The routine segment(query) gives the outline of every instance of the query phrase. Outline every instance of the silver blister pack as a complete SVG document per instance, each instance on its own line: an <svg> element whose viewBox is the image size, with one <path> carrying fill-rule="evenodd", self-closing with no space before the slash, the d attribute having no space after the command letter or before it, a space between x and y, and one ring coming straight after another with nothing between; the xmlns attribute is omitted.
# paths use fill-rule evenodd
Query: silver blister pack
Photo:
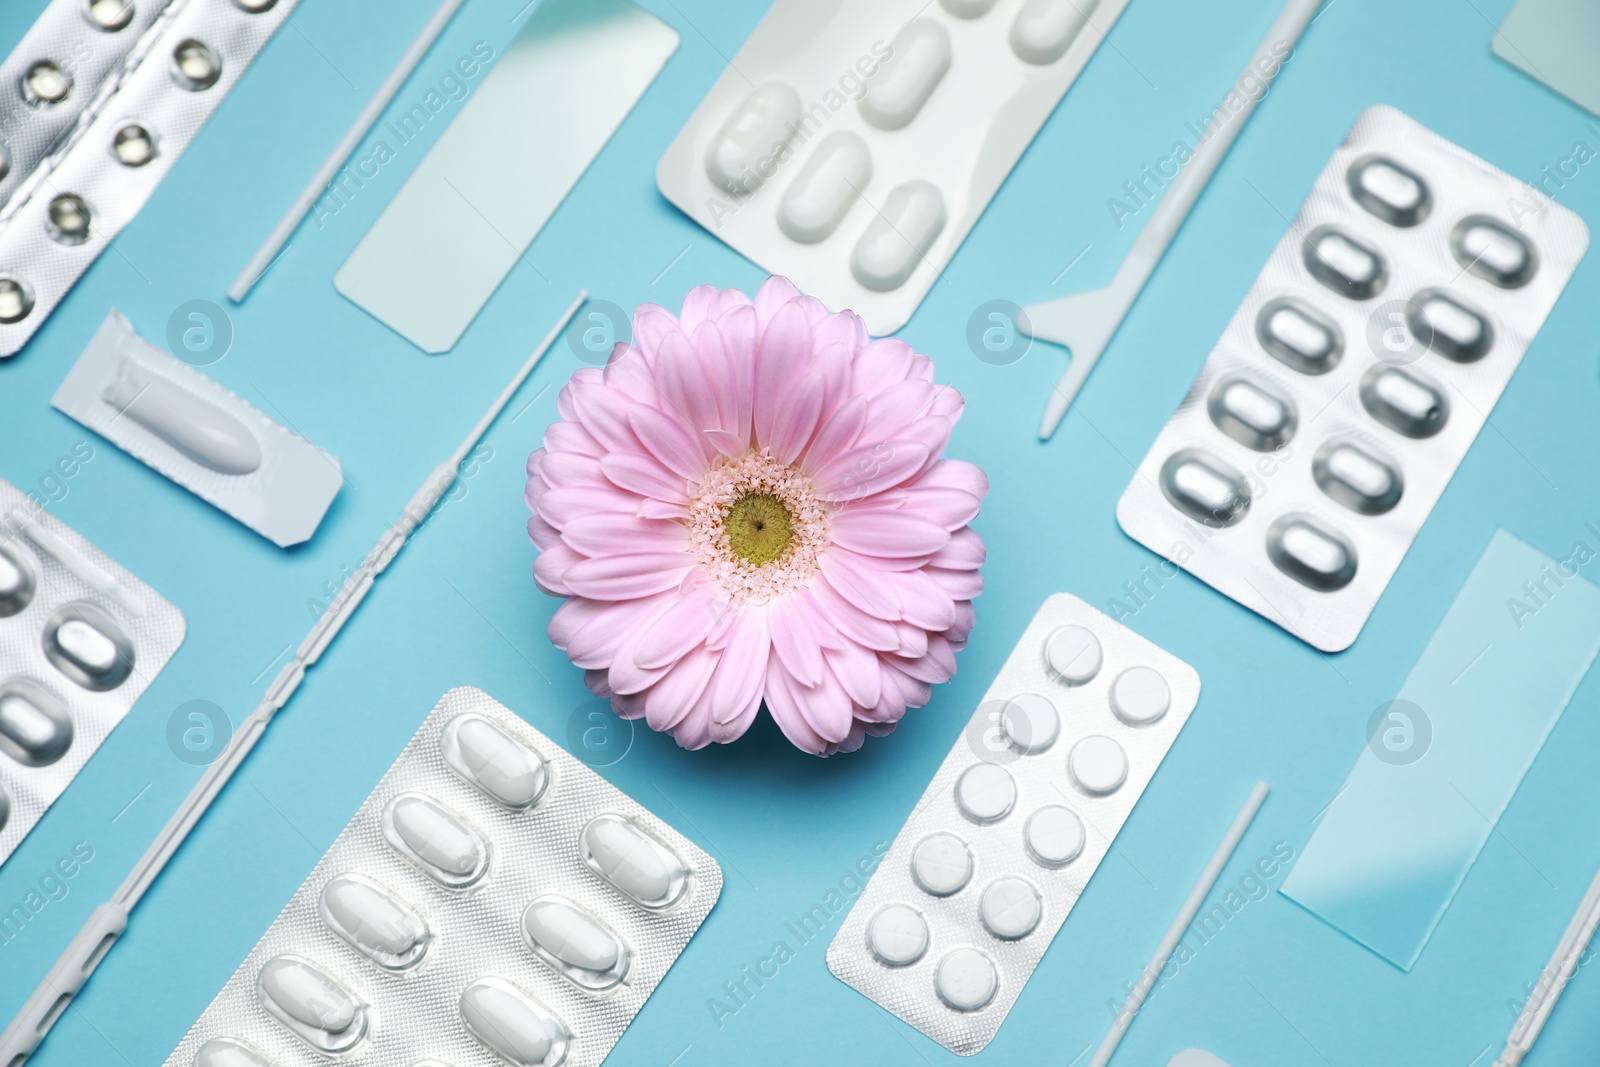
<svg viewBox="0 0 1600 1067"><path fill-rule="evenodd" d="M39 166L48 178L18 192L0 229L0 359L17 353L101 252L134 217L216 107L239 80L260 49L288 17L299 0L173 0L146 33L91 110L82 113L69 139Z"/></svg>
<svg viewBox="0 0 1600 1067"><path fill-rule="evenodd" d="M460 686L447 692L255 947L165 1063L172 1067L325 1067L332 1057L370 1065L476 1067L592 1067L602 1061L705 918L721 892L722 872L709 855L479 689Z"/></svg>
<svg viewBox="0 0 1600 1067"><path fill-rule="evenodd" d="M1581 219L1391 108L1379 106L1365 110L1334 155L1120 500L1116 517L1126 533L1220 591L1324 652L1338 652L1352 644L1588 247L1588 231Z"/></svg>
<svg viewBox="0 0 1600 1067"><path fill-rule="evenodd" d="M834 938L827 955L829 969L842 980L958 1055L972 1055L987 1046L1131 813L1197 703L1201 681L1193 668L1072 595L1056 593L1041 606Z"/></svg>
<svg viewBox="0 0 1600 1067"><path fill-rule="evenodd" d="M61 794L182 643L187 626L178 609L10 483L0 479L0 863L6 859Z"/></svg>

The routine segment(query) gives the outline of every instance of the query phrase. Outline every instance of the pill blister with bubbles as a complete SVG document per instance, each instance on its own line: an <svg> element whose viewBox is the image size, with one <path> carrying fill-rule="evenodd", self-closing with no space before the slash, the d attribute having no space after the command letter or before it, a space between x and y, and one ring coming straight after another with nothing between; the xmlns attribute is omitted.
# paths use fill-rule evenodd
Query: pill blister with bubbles
<svg viewBox="0 0 1600 1067"><path fill-rule="evenodd" d="M1129 536L1320 650L1338 652L1352 644L1583 256L1589 236L1580 217L1394 110L1380 105L1364 111L1327 166L1118 503L1117 518Z"/></svg>
<svg viewBox="0 0 1600 1067"><path fill-rule="evenodd" d="M299 0L54 0L0 69L0 131L8 169L0 187L0 358L16 355L101 252L132 219L268 39L287 19Z"/></svg>
<svg viewBox="0 0 1600 1067"><path fill-rule="evenodd" d="M1028 145L1118 19L1128 0L895 0L822 6L803 0L777 0L665 152L656 171L661 193L713 234L772 273L786 276L831 307L857 311L873 334L892 334L910 318Z"/></svg>
<svg viewBox="0 0 1600 1067"><path fill-rule="evenodd" d="M0 864L5 860L69 784L183 642L186 624L178 609L44 509L43 502L0 479ZM60 462L78 463L76 455Z"/></svg>
<svg viewBox="0 0 1600 1067"><path fill-rule="evenodd" d="M958 1055L973 1055L989 1043L1112 844L1195 706L1201 682L1191 667L1075 597L1057 593L1036 614L831 943L827 963L836 976Z"/></svg>
<svg viewBox="0 0 1600 1067"><path fill-rule="evenodd" d="M167 1067L323 1067L338 1059L400 1067L507 1064L517 1067L593 1067L601 1062L703 921L721 892L722 872L710 856L479 689L463 687L448 691L239 968L166 1061Z"/></svg>

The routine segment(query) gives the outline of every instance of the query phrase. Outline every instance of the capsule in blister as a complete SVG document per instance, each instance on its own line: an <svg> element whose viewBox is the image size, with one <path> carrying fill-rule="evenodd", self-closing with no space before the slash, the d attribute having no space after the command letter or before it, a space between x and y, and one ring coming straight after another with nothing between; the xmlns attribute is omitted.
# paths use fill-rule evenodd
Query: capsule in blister
<svg viewBox="0 0 1600 1067"><path fill-rule="evenodd" d="M1348 188L1353 199L1372 215L1397 227L1415 226L1426 218L1431 207L1431 195L1428 187L1421 177L1393 160L1382 156L1365 156L1352 165L1347 174Z"/></svg>
<svg viewBox="0 0 1600 1067"><path fill-rule="evenodd" d="M1519 235L1495 219L1480 215L1466 218L1453 229L1450 241L1452 252L1459 263L1472 274L1501 288L1512 289L1525 285L1537 271L1537 258L1531 246Z"/></svg>
<svg viewBox="0 0 1600 1067"><path fill-rule="evenodd" d="M1311 275L1334 292L1354 300L1366 300L1381 291L1387 276L1387 269L1381 254L1344 232L1332 227L1321 227L1306 237L1302 253L1304 262Z"/></svg>
<svg viewBox="0 0 1600 1067"><path fill-rule="evenodd" d="M943 198L938 189L927 181L917 179L899 186L890 193L881 211L875 215L856 244L851 257L851 270L857 281L873 291L888 291L903 285L923 259L947 221Z"/></svg>
<svg viewBox="0 0 1600 1067"><path fill-rule="evenodd" d="M1305 515L1286 515L1275 521L1268 529L1266 548L1268 556L1281 571L1310 588L1322 591L1333 591L1348 585L1356 574L1357 560L1354 548L1344 537Z"/></svg>
<svg viewBox="0 0 1600 1067"><path fill-rule="evenodd" d="M9 819L11 806L10 797L3 784L4 783L0 783L0 830L3 830Z"/></svg>
<svg viewBox="0 0 1600 1067"><path fill-rule="evenodd" d="M1449 413L1449 404L1442 391L1411 371L1379 363L1373 366L1362 376L1359 391L1362 404L1375 419L1392 429L1408 437L1420 439L1434 436L1445 426Z"/></svg>
<svg viewBox="0 0 1600 1067"><path fill-rule="evenodd" d="M105 32L115 32L125 28L130 24L135 12L134 0L87 0L85 13L89 21L95 28Z"/></svg>
<svg viewBox="0 0 1600 1067"><path fill-rule="evenodd" d="M329 1054L345 1052L354 1047L365 1035L367 1028L367 1007L339 980L308 959L293 955L281 955L268 960L262 967L257 979L257 992L262 1007L289 1030L316 1050Z"/></svg>
<svg viewBox="0 0 1600 1067"><path fill-rule="evenodd" d="M1238 522L1249 510L1250 494L1243 475L1222 461L1197 449L1184 449L1175 453L1164 463L1159 476L1160 488L1169 501L1190 517L1208 526L1223 528Z"/></svg>
<svg viewBox="0 0 1600 1067"><path fill-rule="evenodd" d="M936 20L919 18L905 26L892 41L892 54L869 84L858 105L863 118L872 125L883 130L897 130L908 124L916 115L950 67L951 49L949 32Z"/></svg>
<svg viewBox="0 0 1600 1067"><path fill-rule="evenodd" d="M1207 409L1215 425L1231 438L1252 449L1265 452L1279 449L1292 438L1296 427L1296 414L1292 401L1269 386L1246 377L1235 375L1222 380L1213 389L1208 399Z"/></svg>
<svg viewBox="0 0 1600 1067"><path fill-rule="evenodd" d="M495 977L477 979L462 992L459 1002L459 1011L464 1027L490 1051L515 1067L557 1067L565 1058L572 1035L564 1023L534 998L508 981Z"/></svg>
<svg viewBox="0 0 1600 1067"><path fill-rule="evenodd" d="M1257 317L1256 330L1258 339L1267 352L1286 365L1305 374L1325 374L1339 364L1343 350L1343 337L1336 324L1304 302L1293 298L1283 298L1266 303Z"/></svg>
<svg viewBox="0 0 1600 1067"><path fill-rule="evenodd" d="M969 19L977 18L987 13L995 5L995 0L940 0L941 5L946 12L958 18Z"/></svg>
<svg viewBox="0 0 1600 1067"><path fill-rule="evenodd" d="M91 233L91 212L83 198L73 192L64 192L56 195L50 200L46 215L46 229L51 238L64 245L78 245L86 242Z"/></svg>
<svg viewBox="0 0 1600 1067"><path fill-rule="evenodd" d="M544 895L533 900L524 911L521 924L524 940L535 953L555 970L583 989L592 992L606 991L624 981L630 968L631 952L617 933L583 907L558 895Z"/></svg>
<svg viewBox="0 0 1600 1067"><path fill-rule="evenodd" d="M118 129L113 138L112 151L119 162L128 167L142 167L156 157L155 139L148 129L139 123L127 123Z"/></svg>
<svg viewBox="0 0 1600 1067"><path fill-rule="evenodd" d="M1396 466L1363 445L1347 440L1333 440L1323 444L1313 457L1313 477L1317 484L1330 498L1360 514L1375 515L1390 511L1399 501L1403 492L1403 480Z"/></svg>
<svg viewBox="0 0 1600 1067"><path fill-rule="evenodd" d="M8 273L0 273L0 324L12 324L20 321L30 314L35 304L35 297L31 286L15 276Z"/></svg>
<svg viewBox="0 0 1600 1067"><path fill-rule="evenodd" d="M66 707L54 696L32 683L18 679L0 686L0 751L21 764L32 767L48 766L59 760L70 749L74 735L74 727Z"/></svg>
<svg viewBox="0 0 1600 1067"><path fill-rule="evenodd" d="M601 814L585 825L579 841L580 856L588 866L621 893L642 907L652 910L667 909L682 897L687 888L689 871L680 858L631 819L617 814Z"/></svg>
<svg viewBox="0 0 1600 1067"><path fill-rule="evenodd" d="M22 83L24 99L33 106L47 106L56 104L66 99L72 89L72 79L53 61L46 59L34 63L24 75Z"/></svg>
<svg viewBox="0 0 1600 1067"><path fill-rule="evenodd" d="M44 628L43 649L50 662L67 677L82 687L96 691L108 691L122 684L132 672L135 656L132 641L120 626L102 611L86 602L67 606L56 613Z"/></svg>
<svg viewBox="0 0 1600 1067"><path fill-rule="evenodd" d="M1015 55L1025 62L1035 65L1048 65L1061 58L1080 34L1099 0L1025 0L1014 21L1010 33L1010 43Z"/></svg>
<svg viewBox="0 0 1600 1067"><path fill-rule="evenodd" d="M1414 337L1427 348L1457 362L1474 362L1487 354L1493 343L1493 330L1485 316L1449 293L1439 289L1427 289L1417 294L1407 305L1408 326Z"/></svg>
<svg viewBox="0 0 1600 1067"><path fill-rule="evenodd" d="M523 810L533 806L543 795L548 783L548 772L543 758L481 716L464 714L451 721L441 735L440 746L445 761L458 775L504 807L514 810Z"/></svg>
<svg viewBox="0 0 1600 1067"><path fill-rule="evenodd" d="M319 898L319 912L327 927L370 959L387 970L402 970L417 964L425 954L432 939L428 924L413 908L390 889L373 879L361 874L346 874L333 879L325 887Z"/></svg>
<svg viewBox="0 0 1600 1067"><path fill-rule="evenodd" d="M12 616L23 610L32 601L36 588L36 581L32 570L27 563L9 548L0 543L0 618Z"/></svg>
<svg viewBox="0 0 1600 1067"><path fill-rule="evenodd" d="M787 236L801 243L817 243L831 235L867 184L872 172L872 162L867 144L859 135L848 131L837 131L828 135L815 149L781 199L777 212L779 226Z"/></svg>
<svg viewBox="0 0 1600 1067"><path fill-rule="evenodd" d="M802 102L795 90L786 83L773 81L760 85L751 90L707 146L703 162L707 175L717 186L736 194L752 192L775 173L776 165L787 153L792 130L801 118Z"/></svg>
<svg viewBox="0 0 1600 1067"><path fill-rule="evenodd" d="M439 883L451 888L464 888L481 880L489 865L489 847L485 838L461 817L430 797L415 792L395 797L385 808L382 823L383 835L394 849Z"/></svg>
<svg viewBox="0 0 1600 1067"><path fill-rule="evenodd" d="M272 1061L266 1054L247 1042L229 1037L220 1037L209 1040L195 1054L194 1067L273 1067Z"/></svg>
<svg viewBox="0 0 1600 1067"><path fill-rule="evenodd" d="M197 92L205 90L216 84L222 73L221 60L210 48L200 41L190 38L180 42L175 46L171 59L170 71L175 82L184 89Z"/></svg>

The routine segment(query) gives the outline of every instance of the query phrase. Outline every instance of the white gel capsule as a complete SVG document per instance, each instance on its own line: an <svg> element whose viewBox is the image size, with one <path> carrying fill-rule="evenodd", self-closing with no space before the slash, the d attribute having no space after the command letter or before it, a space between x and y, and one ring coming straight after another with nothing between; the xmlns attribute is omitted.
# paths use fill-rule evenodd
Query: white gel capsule
<svg viewBox="0 0 1600 1067"><path fill-rule="evenodd" d="M955 784L955 799L958 808L964 816L975 823L984 824L999 821L1010 812L1016 800L1017 786L1011 775L1002 767L989 763L977 763L963 772Z"/></svg>
<svg viewBox="0 0 1600 1067"><path fill-rule="evenodd" d="M1440 390L1409 371L1376 363L1362 378L1358 392L1363 405L1373 418L1399 433L1415 439L1428 438L1438 433L1447 422L1449 413L1448 401Z"/></svg>
<svg viewBox="0 0 1600 1067"><path fill-rule="evenodd" d="M1386 279L1386 267L1379 253L1339 230L1325 227L1311 233L1305 240L1302 253L1305 265L1313 276L1332 291L1354 300L1366 300L1381 291Z"/></svg>
<svg viewBox="0 0 1600 1067"><path fill-rule="evenodd" d="M877 291L890 291L904 284L925 256L947 221L943 199L936 186L918 178L900 186L891 192L881 211L875 215L856 244L851 257L851 273L864 287Z"/></svg>
<svg viewBox="0 0 1600 1067"><path fill-rule="evenodd" d="M1113 681L1109 696L1109 703L1114 714L1125 723L1134 726L1143 726L1156 722L1166 714L1171 704L1171 690L1164 676L1153 668L1141 665L1126 669Z"/></svg>
<svg viewBox="0 0 1600 1067"><path fill-rule="evenodd" d="M383 832L390 845L435 880L449 888L462 888L478 881L488 867L488 845L479 833L431 797L411 792L397 797L386 806L383 818Z"/></svg>
<svg viewBox="0 0 1600 1067"><path fill-rule="evenodd" d="M1074 781L1087 793L1098 796L1109 795L1119 789L1127 779L1128 765L1127 755L1117 741L1102 735L1095 735L1083 739L1074 746L1068 760L1069 771Z"/></svg>
<svg viewBox="0 0 1600 1067"><path fill-rule="evenodd" d="M36 585L32 571L25 562L4 546L0 544L0 618L12 616L23 610L32 600Z"/></svg>
<svg viewBox="0 0 1600 1067"><path fill-rule="evenodd" d="M585 910L565 898L548 895L534 899L525 910L522 919L522 935L531 949L555 969L583 988L593 991L611 988L624 980L631 957L619 936Z"/></svg>
<svg viewBox="0 0 1600 1067"><path fill-rule="evenodd" d="M1462 221L1452 232L1451 247L1456 260L1472 274L1502 288L1518 288L1530 281L1537 269L1537 259L1530 245L1520 236L1496 220L1483 216L1472 216Z"/></svg>
<svg viewBox="0 0 1600 1067"><path fill-rule="evenodd" d="M1169 501L1192 518L1208 526L1222 528L1234 524L1246 514L1250 505L1250 495L1243 475L1218 459L1196 449L1184 449L1172 455L1163 465L1158 478L1160 487Z"/></svg>
<svg viewBox="0 0 1600 1067"><path fill-rule="evenodd" d="M220 1037L211 1039L201 1046L195 1055L194 1067L273 1067L272 1061L262 1052L245 1042L234 1038Z"/></svg>
<svg viewBox="0 0 1600 1067"><path fill-rule="evenodd" d="M1099 0L1026 0L1011 27L1010 44L1019 59L1034 65L1047 65L1061 58L1082 31Z"/></svg>
<svg viewBox="0 0 1600 1067"><path fill-rule="evenodd" d="M1347 441L1329 441L1319 448L1313 459L1313 477L1320 488L1332 499L1361 514L1370 515L1382 514L1393 508L1403 493L1403 481L1395 467L1357 444Z"/></svg>
<svg viewBox="0 0 1600 1067"><path fill-rule="evenodd" d="M1059 737L1060 718L1055 705L1045 696L1035 693L1023 693L1007 701L1000 714L1001 729L1011 747L1021 754L1030 755L1046 751Z"/></svg>
<svg viewBox="0 0 1600 1067"><path fill-rule="evenodd" d="M215 472L240 477L258 469L262 460L260 445L248 428L237 417L163 376L150 373L132 360L123 360L118 376L102 391L102 399L189 458Z"/></svg>
<svg viewBox="0 0 1600 1067"><path fill-rule="evenodd" d="M1277 568L1309 588L1325 592L1337 590L1349 584L1357 571L1356 551L1345 538L1307 516L1289 515L1276 520L1268 530L1266 548L1268 556Z"/></svg>
<svg viewBox="0 0 1600 1067"><path fill-rule="evenodd" d="M752 89L708 145L704 159L706 174L715 185L736 194L746 194L757 188L775 172L776 157L783 154L801 117L802 104L799 96L791 86L781 82L768 82Z"/></svg>
<svg viewBox="0 0 1600 1067"><path fill-rule="evenodd" d="M556 1067L565 1059L571 1035L566 1026L540 1003L516 986L502 979L490 977L477 979L463 991L459 1001L459 1010L464 1026L484 1046L514 1067Z"/></svg>
<svg viewBox="0 0 1600 1067"><path fill-rule="evenodd" d="M957 1011L970 1012L980 1010L991 1002L998 988L998 974L994 965L987 955L972 947L962 947L954 950L941 959L935 973L935 991L946 1005Z"/></svg>
<svg viewBox="0 0 1600 1067"><path fill-rule="evenodd" d="M114 689L129 677L133 669L135 652L131 641L118 625L98 609L88 604L76 604L63 609L54 616L46 626L43 638L43 648L46 656L58 670L82 687L101 692Z"/></svg>
<svg viewBox="0 0 1600 1067"><path fill-rule="evenodd" d="M1427 216L1431 203L1429 191L1422 179L1408 169L1391 160L1377 156L1368 156L1354 163L1347 174L1348 187L1353 199L1372 215L1398 227L1413 227Z"/></svg>
<svg viewBox="0 0 1600 1067"><path fill-rule="evenodd" d="M67 710L55 697L28 682L17 680L0 687L0 752L26 766L41 767L55 763L69 750L74 736L73 724Z"/></svg>
<svg viewBox="0 0 1600 1067"><path fill-rule="evenodd" d="M1027 820L1024 830L1024 845L1031 858L1042 866L1050 868L1059 868L1073 861L1081 852L1087 838L1082 821L1076 813L1061 805L1048 805L1037 810Z"/></svg>
<svg viewBox="0 0 1600 1067"><path fill-rule="evenodd" d="M297 956L285 955L268 960L262 967L257 980L257 993L263 1008L292 1032L320 1051L332 1054L346 1051L360 1041L366 1030L366 1007L338 981L309 960Z"/></svg>
<svg viewBox="0 0 1600 1067"><path fill-rule="evenodd" d="M785 234L801 243L817 243L832 234L869 181L872 171L871 155L865 141L859 135L846 131L835 131L818 145L782 197L777 210L778 223Z"/></svg>
<svg viewBox="0 0 1600 1067"><path fill-rule="evenodd" d="M921 914L907 905L895 904L884 907L867 924L866 937L869 951L884 965L892 967L908 966L921 958L927 950L930 937L927 925Z"/></svg>
<svg viewBox="0 0 1600 1067"><path fill-rule="evenodd" d="M325 887L319 898L319 913L328 927L364 955L386 969L400 970L413 966L421 960L429 947L431 936L427 923L405 902L385 886L363 875L351 874L334 878Z"/></svg>
<svg viewBox="0 0 1600 1067"><path fill-rule="evenodd" d="M919 18L905 26L892 40L892 56L869 82L867 90L858 105L863 118L871 125L884 130L899 130L914 118L950 67L951 47L948 31L938 22L927 18Z"/></svg>
<svg viewBox="0 0 1600 1067"><path fill-rule="evenodd" d="M1306 304L1296 299L1287 298L1270 302L1264 306L1257 320L1257 337L1267 352L1286 365L1300 372L1313 375L1327 373L1339 363L1343 349L1343 339L1337 325Z"/></svg>
<svg viewBox="0 0 1600 1067"><path fill-rule="evenodd" d="M996 937L1005 940L1016 940L1026 936L1036 928L1042 916L1042 902L1037 889L1024 879L1010 875L1000 877L986 887L980 899L979 908L980 920L988 931Z"/></svg>
<svg viewBox="0 0 1600 1067"><path fill-rule="evenodd" d="M1086 684L1098 674L1103 660L1102 648L1094 634L1086 628L1078 625L1066 625L1055 630L1047 640L1045 650L1046 663L1055 674L1068 685L1076 686Z"/></svg>
<svg viewBox="0 0 1600 1067"><path fill-rule="evenodd" d="M548 778L545 762L540 756L487 720L478 715L462 715L451 721L440 736L441 751L447 763L457 774L503 806L515 810L528 809L539 800L547 786Z"/></svg>
<svg viewBox="0 0 1600 1067"><path fill-rule="evenodd" d="M589 821L580 836L580 853L586 864L621 893L647 909L658 910L669 907L683 896L688 884L688 870L679 858L630 819L616 814L602 814Z"/></svg>
<svg viewBox="0 0 1600 1067"><path fill-rule="evenodd" d="M973 869L972 855L965 842L955 835L947 832L937 832L923 839L914 849L910 862L912 880L924 891L935 896L950 896L964 887L970 879Z"/></svg>

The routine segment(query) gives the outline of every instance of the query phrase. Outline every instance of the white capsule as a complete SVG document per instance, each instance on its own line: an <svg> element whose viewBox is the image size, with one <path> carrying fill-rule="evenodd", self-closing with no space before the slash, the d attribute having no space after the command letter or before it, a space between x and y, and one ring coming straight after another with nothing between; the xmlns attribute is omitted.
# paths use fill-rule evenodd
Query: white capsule
<svg viewBox="0 0 1600 1067"><path fill-rule="evenodd" d="M869 82L867 90L858 105L863 118L873 126L886 130L901 129L913 119L950 67L951 47L948 31L938 22L927 18L919 18L905 26L892 40L892 56Z"/></svg>
<svg viewBox="0 0 1600 1067"><path fill-rule="evenodd" d="M257 993L263 1007L295 1034L320 1051L331 1054L346 1051L360 1041L366 1030L366 1007L337 980L309 960L285 954L266 961L258 975Z"/></svg>
<svg viewBox="0 0 1600 1067"><path fill-rule="evenodd" d="M586 864L619 891L643 907L654 910L669 907L683 895L688 883L688 870L679 858L630 819L616 814L602 814L589 821L580 837L580 853Z"/></svg>
<svg viewBox="0 0 1600 1067"><path fill-rule="evenodd" d="M752 89L707 146L704 163L707 175L718 187L736 194L750 193L771 176L776 158L782 155L794 135L802 107L800 97L792 87L782 82L768 82Z"/></svg>
<svg viewBox="0 0 1600 1067"><path fill-rule="evenodd" d="M1018 58L1033 65L1047 65L1061 58L1082 31L1099 0L1026 0L1013 23L1010 34L1011 47Z"/></svg>
<svg viewBox="0 0 1600 1067"><path fill-rule="evenodd" d="M825 138L814 150L781 199L777 212L780 227L791 239L804 243L817 243L832 234L868 183L872 172L871 156L865 141L859 135L846 131L836 131Z"/></svg>
<svg viewBox="0 0 1600 1067"><path fill-rule="evenodd" d="M459 1001L459 1010L464 1026L484 1046L514 1067L555 1067L565 1059L571 1035L567 1027L545 1007L521 989L502 979L490 977L477 979L463 991Z"/></svg>
<svg viewBox="0 0 1600 1067"><path fill-rule="evenodd" d="M17 680L0 687L0 751L25 766L38 767L47 766L59 760L70 748L74 734L72 721L65 707L52 695L28 682Z"/></svg>
<svg viewBox="0 0 1600 1067"><path fill-rule="evenodd" d="M925 180L917 179L899 186L891 192L881 211L875 215L856 244L851 257L851 271L860 284L875 291L890 291L904 284L922 261L947 221L943 199L937 187Z"/></svg>
<svg viewBox="0 0 1600 1067"><path fill-rule="evenodd" d="M272 1062L266 1055L244 1041L226 1037L212 1038L201 1046L194 1059L194 1067L273 1067Z"/></svg>
<svg viewBox="0 0 1600 1067"><path fill-rule="evenodd" d="M149 372L131 358L123 360L118 375L102 390L102 399L196 463L223 475L244 476L258 469L263 459L260 445L244 423L209 400L160 375Z"/></svg>
<svg viewBox="0 0 1600 1067"><path fill-rule="evenodd" d="M363 875L347 874L333 879L325 887L319 899L319 911L325 924L359 951L386 969L399 970L413 966L421 960L428 949L431 937L427 923L406 903L385 886Z"/></svg>
<svg viewBox="0 0 1600 1067"><path fill-rule="evenodd" d="M1493 343L1493 330L1486 317L1443 290L1428 289L1416 295L1408 304L1408 325L1414 337L1427 348L1457 362L1474 362L1488 353Z"/></svg>
<svg viewBox="0 0 1600 1067"><path fill-rule="evenodd" d="M540 799L547 785L548 777L544 760L537 754L487 720L477 715L462 715L451 721L440 736L441 751L448 765L461 777L507 808L521 810L530 807Z"/></svg>
<svg viewBox="0 0 1600 1067"><path fill-rule="evenodd" d="M0 323L11 324L20 321L28 316L35 305L35 297L31 288L27 283L8 273L0 273Z"/></svg>
<svg viewBox="0 0 1600 1067"><path fill-rule="evenodd" d="M866 935L869 951L884 965L892 967L908 966L921 958L926 951L930 940L927 924L919 912L904 904L892 904L881 909L868 922Z"/></svg>
<svg viewBox="0 0 1600 1067"><path fill-rule="evenodd" d="M1410 227L1420 222L1427 216L1430 205L1430 195L1426 184L1413 172L1386 158L1371 156L1358 161L1348 170L1347 181L1352 197L1369 213L1397 227Z"/></svg>
<svg viewBox="0 0 1600 1067"><path fill-rule="evenodd" d="M1207 410L1214 424L1231 438L1257 451L1273 451L1283 446L1292 437L1296 427L1296 416L1292 402L1272 389L1242 377L1235 376L1221 380L1209 395Z"/></svg>
<svg viewBox="0 0 1600 1067"><path fill-rule="evenodd" d="M410 793L397 797L386 806L383 818L383 832L390 845L440 883L452 888L462 888L480 879L488 866L488 846L481 835L431 797Z"/></svg>
<svg viewBox="0 0 1600 1067"><path fill-rule="evenodd" d="M523 936L530 947L551 966L583 988L594 991L610 988L624 980L631 956L618 935L585 910L568 900L555 896L543 896L532 901L524 911L522 922Z"/></svg>

